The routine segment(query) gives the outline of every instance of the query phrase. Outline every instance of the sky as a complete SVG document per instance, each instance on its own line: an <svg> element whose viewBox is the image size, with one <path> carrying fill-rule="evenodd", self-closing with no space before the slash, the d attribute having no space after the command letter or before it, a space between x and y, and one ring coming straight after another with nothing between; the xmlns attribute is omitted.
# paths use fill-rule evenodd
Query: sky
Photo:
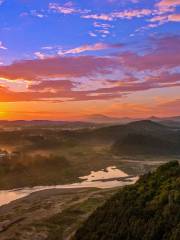
<svg viewBox="0 0 180 240"><path fill-rule="evenodd" d="M23 119L80 120L92 114L102 114L117 117L146 118L152 116L164 117L180 115L180 0L71 0L0 0L0 119L6 119L10 120Z"/></svg>

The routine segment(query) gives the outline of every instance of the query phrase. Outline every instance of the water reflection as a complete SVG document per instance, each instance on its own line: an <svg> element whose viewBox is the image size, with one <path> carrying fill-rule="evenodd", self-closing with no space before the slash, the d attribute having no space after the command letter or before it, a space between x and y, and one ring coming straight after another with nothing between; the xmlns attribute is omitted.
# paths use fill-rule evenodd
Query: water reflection
<svg viewBox="0 0 180 240"><path fill-rule="evenodd" d="M0 206L7 204L15 200L19 199L28 195L29 195L29 194L24 193L20 191L13 190L11 191L0 191Z"/></svg>
<svg viewBox="0 0 180 240"><path fill-rule="evenodd" d="M114 166L110 166L104 170L98 171L97 172L93 171L87 176L80 177L80 179L85 181L78 183L64 185L48 186L39 186L31 188L14 189L12 190L0 191L0 206L7 204L13 201L29 195L32 193L44 190L55 189L86 188L94 187L99 188L110 188L128 185L133 183L137 181L138 177L131 177L122 171L118 169Z"/></svg>
<svg viewBox="0 0 180 240"><path fill-rule="evenodd" d="M86 182L90 182L100 180L111 179L123 177L128 177L128 175L122 171L116 168L116 166L112 166L108 167L105 171L104 169L100 171L94 172L96 171L92 171L90 175L82 177L79 178L86 181Z"/></svg>

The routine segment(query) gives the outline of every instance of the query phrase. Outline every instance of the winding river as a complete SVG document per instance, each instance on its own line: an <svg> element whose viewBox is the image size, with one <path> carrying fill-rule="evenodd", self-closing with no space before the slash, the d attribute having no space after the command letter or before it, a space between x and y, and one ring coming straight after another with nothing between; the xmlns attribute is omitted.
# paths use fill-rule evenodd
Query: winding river
<svg viewBox="0 0 180 240"><path fill-rule="evenodd" d="M55 189L62 189L83 188L90 188L94 187L99 188L111 188L123 186L135 183L137 181L138 177L129 176L124 172L114 166L109 167L100 171L93 171L87 176L80 177L78 178L82 180L82 182L70 184L63 185L49 186L38 186L30 188L26 188L7 190L0 191L0 206L4 205L16 200L27 196L31 194L32 193L44 190Z"/></svg>

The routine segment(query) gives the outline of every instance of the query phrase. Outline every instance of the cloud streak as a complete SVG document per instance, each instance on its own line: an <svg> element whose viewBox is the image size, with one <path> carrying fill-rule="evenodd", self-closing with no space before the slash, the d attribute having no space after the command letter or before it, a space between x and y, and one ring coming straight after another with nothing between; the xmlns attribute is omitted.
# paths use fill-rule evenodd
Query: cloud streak
<svg viewBox="0 0 180 240"><path fill-rule="evenodd" d="M68 2L64 4L52 3L49 4L49 9L61 14L69 15L72 14L86 14L91 10L83 10L79 8L75 8L73 3L72 2Z"/></svg>
<svg viewBox="0 0 180 240"><path fill-rule="evenodd" d="M28 86L26 90L18 91L2 85L0 89L0 101L53 101L60 102L83 101L98 100L117 99L135 92L151 90L152 89L160 89L180 86L180 74L177 70L180 62L180 36L170 36L162 38L151 38L150 41L153 47L145 54L140 54L131 51L127 52L125 51L115 55L96 57L98 56L60 56L31 60L27 60L16 62L6 66L0 66L0 78L9 80L10 81L27 82ZM69 53L80 53L87 50L96 50L106 46L102 45L93 45L90 47L73 49ZM118 44L110 46L116 48L122 47Z"/></svg>
<svg viewBox="0 0 180 240"><path fill-rule="evenodd" d="M7 46L6 48L2 42L1 40L0 43L0 49L3 50L7 50Z"/></svg>

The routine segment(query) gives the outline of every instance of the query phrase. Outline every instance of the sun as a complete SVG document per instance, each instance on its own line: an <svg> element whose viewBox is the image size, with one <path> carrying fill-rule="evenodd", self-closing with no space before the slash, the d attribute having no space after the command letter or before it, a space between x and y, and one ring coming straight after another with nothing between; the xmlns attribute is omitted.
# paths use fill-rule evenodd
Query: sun
<svg viewBox="0 0 180 240"><path fill-rule="evenodd" d="M0 118L2 118L6 116L6 112L4 112L0 111Z"/></svg>

